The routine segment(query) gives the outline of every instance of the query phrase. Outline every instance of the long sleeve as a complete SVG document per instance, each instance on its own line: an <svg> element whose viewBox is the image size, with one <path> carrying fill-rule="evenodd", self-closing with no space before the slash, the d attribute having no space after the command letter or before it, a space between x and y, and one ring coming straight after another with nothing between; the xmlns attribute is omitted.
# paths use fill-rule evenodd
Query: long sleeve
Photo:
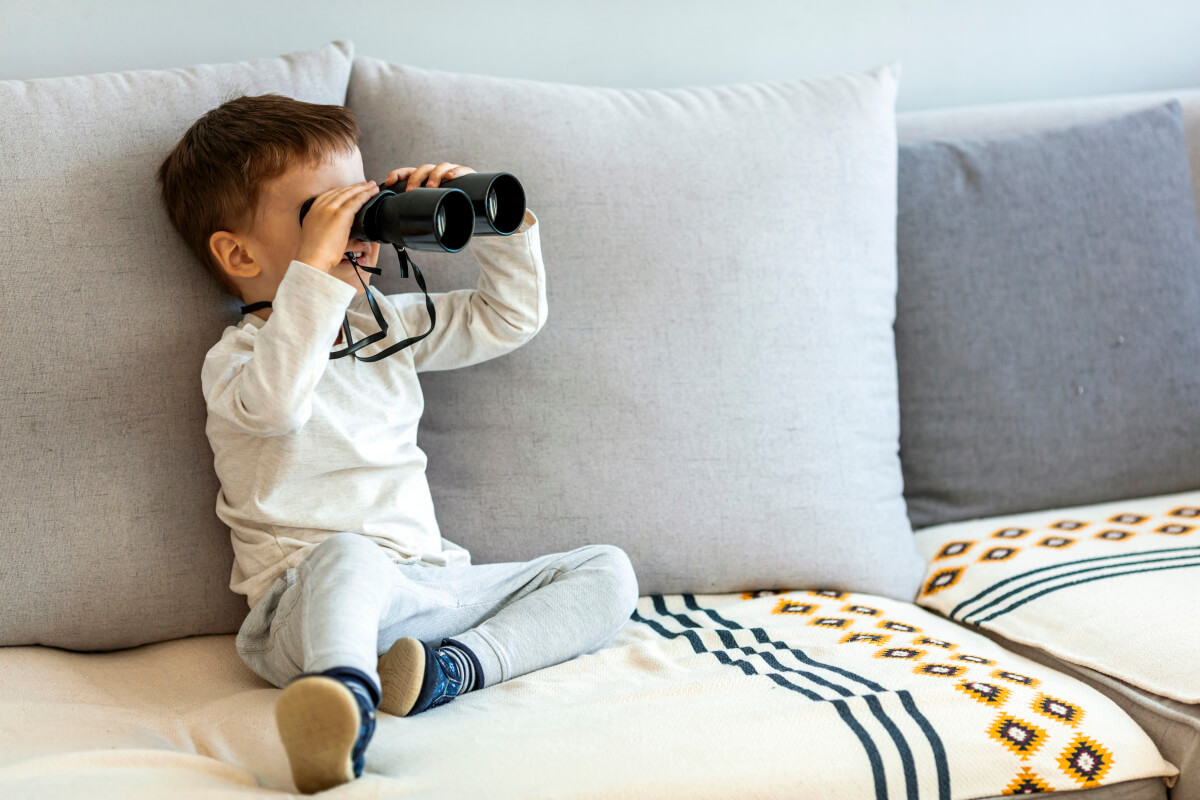
<svg viewBox="0 0 1200 800"><path fill-rule="evenodd" d="M436 323L432 332L412 346L416 372L456 369L485 361L513 350L533 337L544 326L548 312L544 272L536 216L527 208L521 226L509 236L473 236L467 247L482 267L476 288L429 294L435 307ZM418 335L430 327L423 293L388 295L410 336Z"/></svg>
<svg viewBox="0 0 1200 800"><path fill-rule="evenodd" d="M258 436L276 436L299 429L312 414L312 392L329 363L329 351L348 304L355 295L354 287L301 261L292 260L279 286L268 319L256 330L231 328L207 354L202 369L202 386L209 413L226 420L241 431Z"/></svg>

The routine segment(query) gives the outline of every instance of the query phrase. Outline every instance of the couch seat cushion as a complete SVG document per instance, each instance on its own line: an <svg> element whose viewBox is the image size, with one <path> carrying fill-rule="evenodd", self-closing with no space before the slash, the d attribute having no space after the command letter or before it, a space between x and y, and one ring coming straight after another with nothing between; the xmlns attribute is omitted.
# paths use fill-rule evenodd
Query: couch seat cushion
<svg viewBox="0 0 1200 800"><path fill-rule="evenodd" d="M1087 683L1117 703L1154 741L1164 758L1181 770L1178 779L1170 791L1171 800L1200 800L1200 705L1184 703L1152 693L1121 680L1081 665L1068 662L1042 650L1006 639L993 631L981 627L981 632L998 642L1004 648Z"/></svg>
<svg viewBox="0 0 1200 800"><path fill-rule="evenodd" d="M1177 774L1142 730L1109 699L1082 683L1009 652L980 634L911 604L874 595L815 590L642 596L630 620L606 647L473 693L409 719L380 713L362 779L346 795L398 798L552 796L558 798L645 797L729 798L989 798L1029 789L1079 790L1079 798L1159 798ZM45 647L0 648L0 797L84 794L91 798L272 796L295 789L271 714L279 691L241 665L229 635L186 638L114 653L78 654Z"/></svg>
<svg viewBox="0 0 1200 800"><path fill-rule="evenodd" d="M1029 645L1183 703L1200 704L1200 639L1194 627L1200 616L1200 491L1196 491L963 521L921 529L915 538L929 565L917 603L964 624L992 630L1013 641Z"/></svg>

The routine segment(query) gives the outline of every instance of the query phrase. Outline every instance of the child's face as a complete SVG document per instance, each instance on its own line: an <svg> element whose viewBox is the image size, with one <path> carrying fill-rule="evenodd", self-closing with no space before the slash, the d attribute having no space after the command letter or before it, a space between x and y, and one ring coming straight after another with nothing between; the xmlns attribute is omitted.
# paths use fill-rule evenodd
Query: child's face
<svg viewBox="0 0 1200 800"><path fill-rule="evenodd" d="M329 189L359 183L365 180L360 150L356 148L349 154L338 154L319 164L295 164L282 175L263 186L258 208L249 228L239 232L220 231L210 236L210 246L241 291L246 304L273 299L290 263L298 253L302 234L299 212L305 201ZM356 295L364 292L363 283L369 284L371 272L357 271L347 261L332 268L330 274L356 288ZM379 242L363 242L348 237L344 251L366 251L358 263L374 266L378 258ZM266 319L271 308L253 312Z"/></svg>

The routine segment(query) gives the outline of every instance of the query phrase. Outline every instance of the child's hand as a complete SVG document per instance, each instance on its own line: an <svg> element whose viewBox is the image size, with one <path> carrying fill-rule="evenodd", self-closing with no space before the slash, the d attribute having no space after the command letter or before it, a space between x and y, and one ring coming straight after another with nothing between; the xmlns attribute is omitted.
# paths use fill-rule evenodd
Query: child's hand
<svg viewBox="0 0 1200 800"><path fill-rule="evenodd" d="M428 188L436 188L440 181L452 179L467 174L477 172L472 168L447 162L436 164L425 164L419 167L406 167L396 169L390 172L385 180L385 187L389 187L401 180L407 179L406 191L418 188L428 179Z"/></svg>
<svg viewBox="0 0 1200 800"><path fill-rule="evenodd" d="M346 250L355 215L368 199L379 191L378 185L371 179L362 183L330 189L317 196L303 219L301 241L296 259L328 273L340 263Z"/></svg>

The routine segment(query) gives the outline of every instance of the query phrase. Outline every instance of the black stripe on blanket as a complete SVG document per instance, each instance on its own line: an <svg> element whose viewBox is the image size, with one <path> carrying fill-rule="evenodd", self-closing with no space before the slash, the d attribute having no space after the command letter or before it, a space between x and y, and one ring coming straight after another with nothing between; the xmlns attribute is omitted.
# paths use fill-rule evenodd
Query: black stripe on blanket
<svg viewBox="0 0 1200 800"><path fill-rule="evenodd" d="M909 715L920 727L931 748L938 777L939 791L939 800L950 800L950 777L945 750L935 729L919 711L910 693L904 689L896 692ZM820 666L846 676L866 685L874 691L883 692L891 691L874 682L835 666L814 661L797 649L788 648L793 654L809 663ZM740 624L724 618L714 609L700 608L696 602L694 595L685 593L682 596L688 608L704 612L717 623L732 628L742 628ZM763 628L755 628L751 629L761 641L769 641ZM770 642L774 647L786 647L784 642ZM868 701L878 702L877 698L871 697ZM909 795L914 791L910 786Z"/></svg>
<svg viewBox="0 0 1200 800"><path fill-rule="evenodd" d="M1014 575L992 584L955 606L948 615L952 619L976 625L1002 615L1034 599L1062 588L1126 574L1200 566L1200 546L1161 549L1073 560L1038 568ZM1055 585L1015 603L983 619L978 619L983 612L1031 588L1085 573L1101 573L1088 578ZM964 612L964 608L979 601L1002 587L1022 581L1035 575L1041 576L1031 580L1027 580L983 604ZM1166 565L1152 568L1127 571L1129 567L1139 567L1148 564ZM1091 565L1074 571L1069 569L1086 564Z"/></svg>
<svg viewBox="0 0 1200 800"><path fill-rule="evenodd" d="M874 740L855 716L846 698L861 697L869 710L891 738L903 765L907 799L918 799L917 771L913 752L900 729L888 715L878 697L873 694L857 694L836 677L827 677L808 670L784 666L769 649L738 644L733 631L746 631L755 637L756 643L789 652L805 665L857 683L871 692L887 693L891 691L870 679L839 667L814 660L801 650L781 641L772 640L763 628L745 628L738 623L724 618L714 609L700 607L692 594L682 594L685 604L691 610L704 613L722 628L707 627L696 622L687 614L668 611L663 595L651 595L655 611L662 617L678 623L685 630L673 633L656 620L644 618L635 611L631 619L644 623L665 638L686 638L696 653L711 653L720 663L739 668L746 675L762 674L781 686L814 701L831 703L862 745L871 766L877 800L888 798L884 764ZM906 711L922 730L933 753L939 788L939 800L950 800L949 772L944 748L935 730L917 708L910 694L903 690L895 693ZM750 661L730 657L730 650L738 650L747 655L758 655L774 672L760 673ZM692 628L715 632L725 650L709 650ZM841 698L829 698L788 678L799 675L820 689L836 692Z"/></svg>

